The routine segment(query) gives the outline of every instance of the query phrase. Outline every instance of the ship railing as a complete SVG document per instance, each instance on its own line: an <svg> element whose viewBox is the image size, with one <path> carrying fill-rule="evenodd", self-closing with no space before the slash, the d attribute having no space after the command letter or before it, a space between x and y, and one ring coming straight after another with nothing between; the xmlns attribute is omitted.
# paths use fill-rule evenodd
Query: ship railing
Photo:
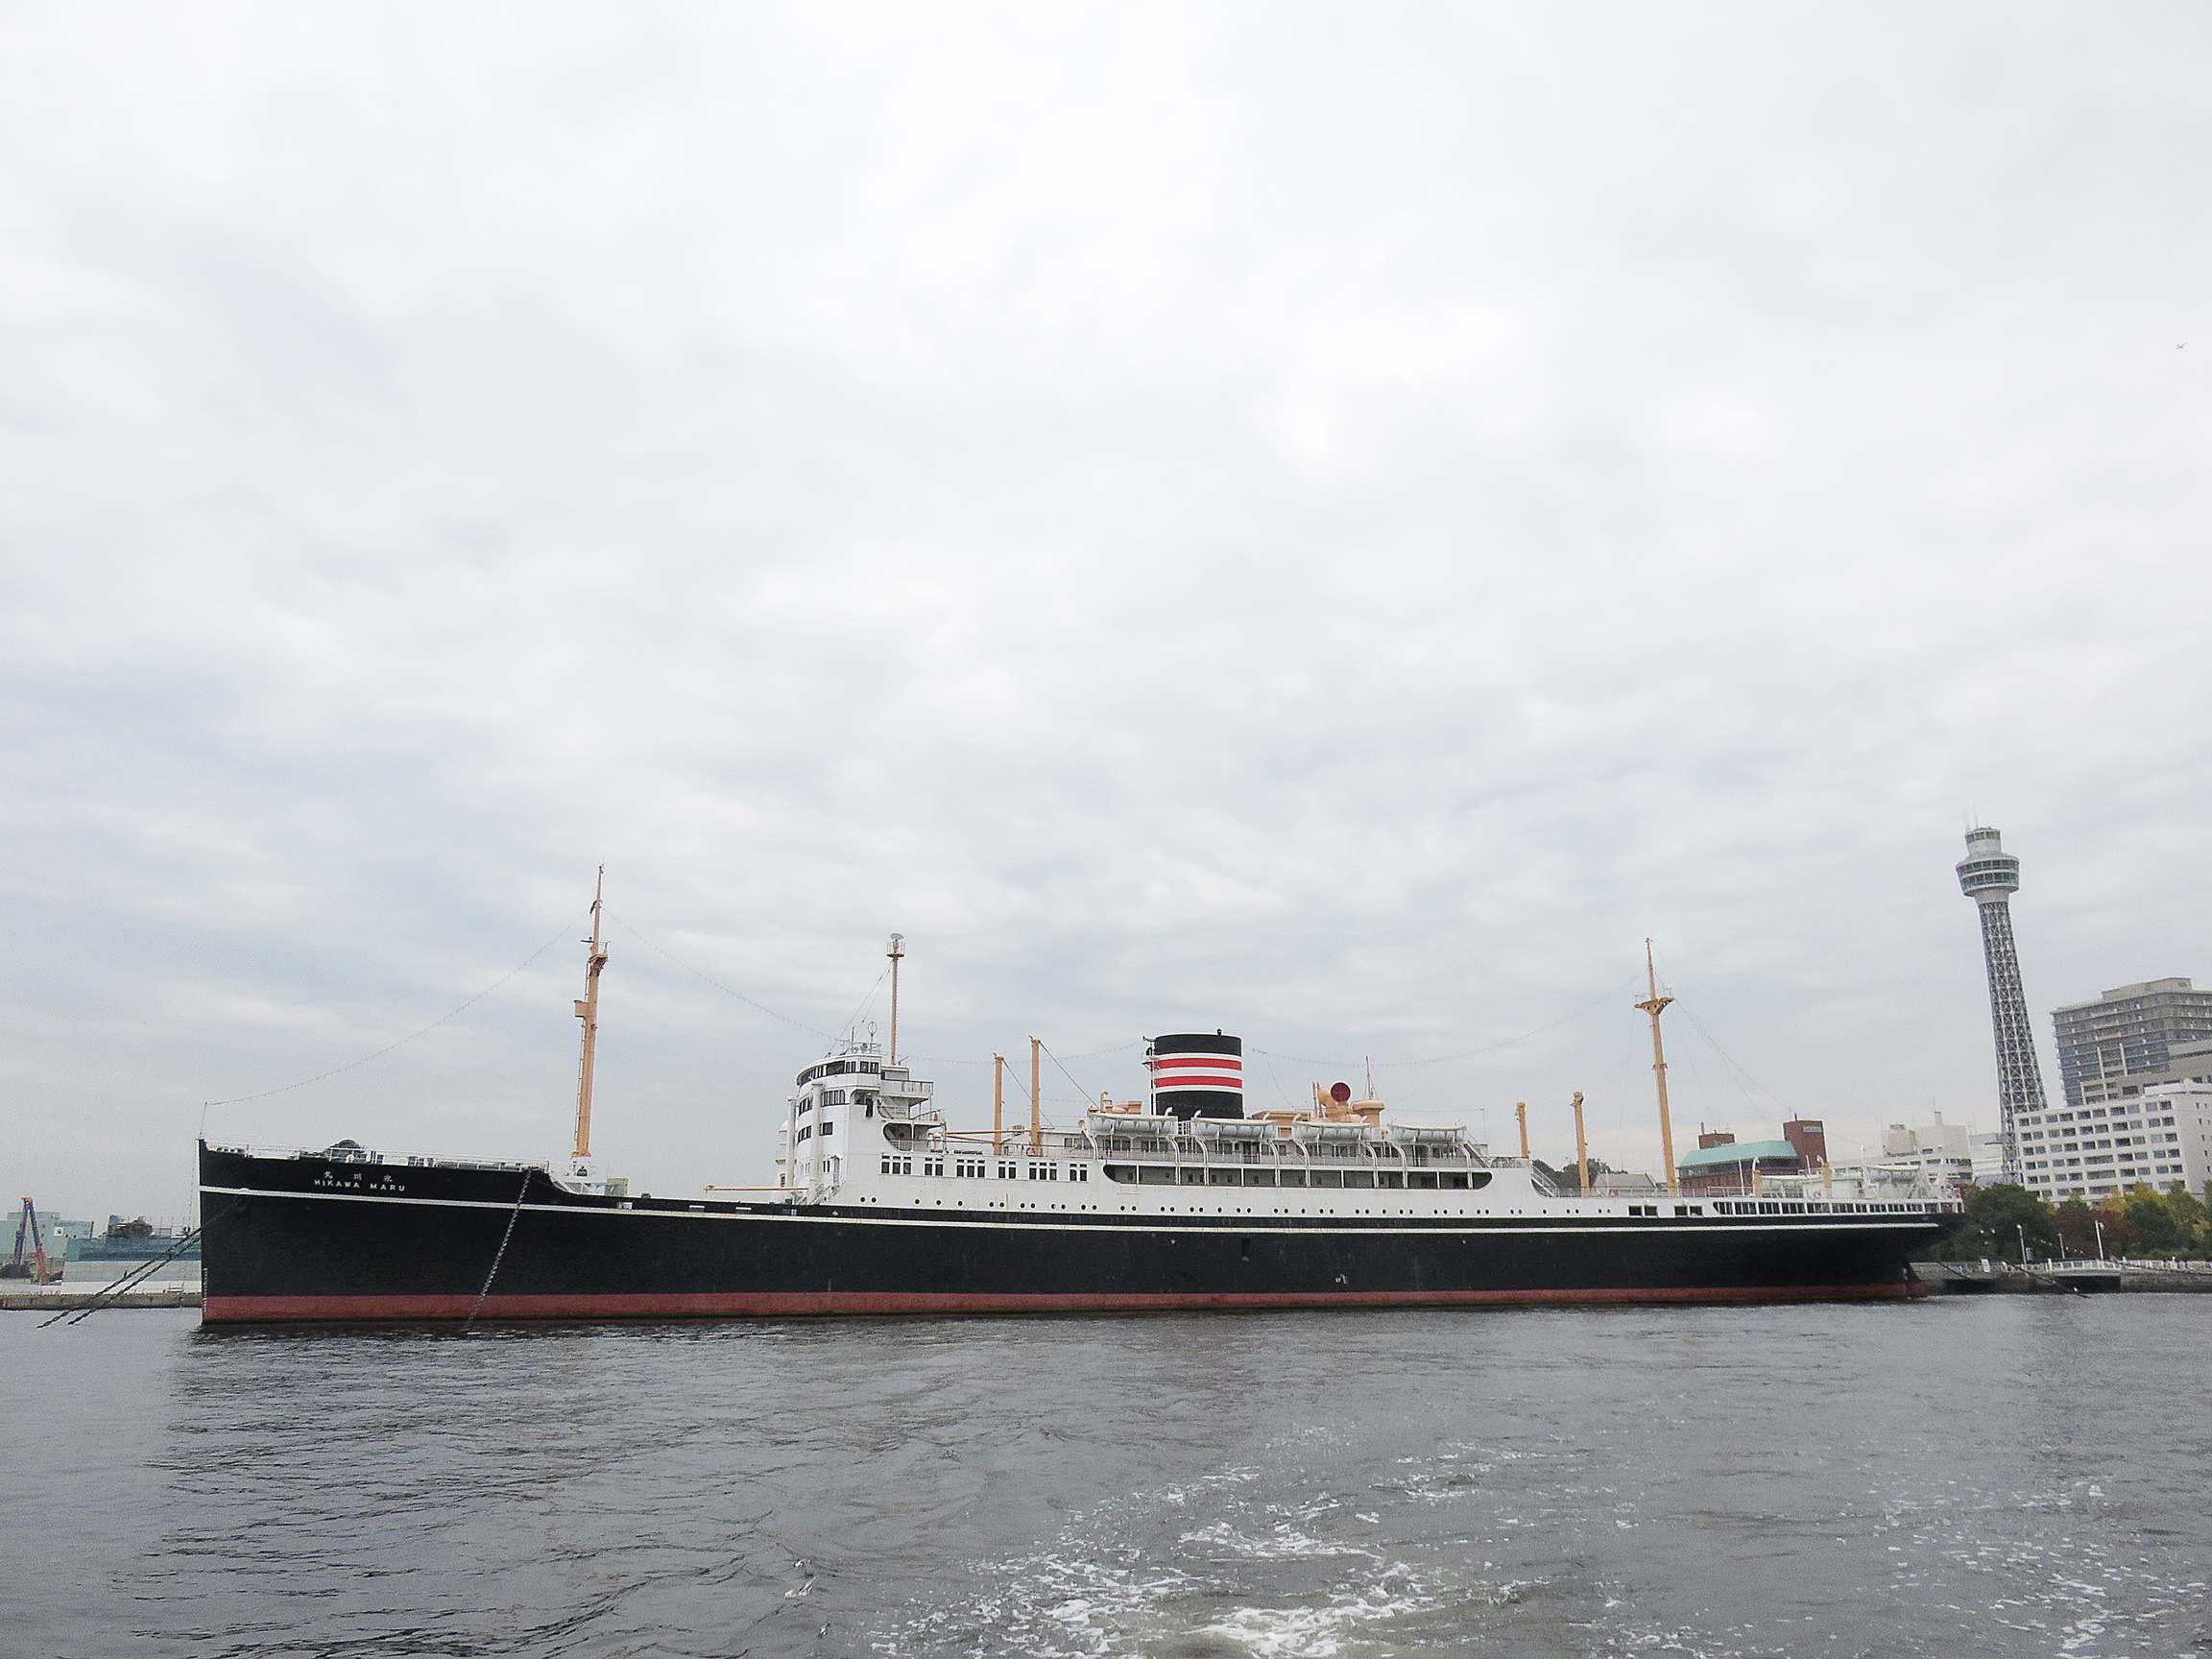
<svg viewBox="0 0 2212 1659"><path fill-rule="evenodd" d="M1465 1169L1495 1166L1477 1146L1465 1142L1448 1146L1401 1146L1378 1142L1211 1141L1181 1140L1170 1142L1136 1137L1103 1136L1081 1142L1098 1154L1142 1161L1194 1165L1286 1165L1331 1166L1342 1164L1374 1164L1388 1167Z"/></svg>
<svg viewBox="0 0 2212 1659"><path fill-rule="evenodd" d="M254 1144L217 1145L210 1142L208 1151L271 1160L313 1160L378 1166L390 1162L383 1153L365 1148L351 1147L305 1148L266 1146ZM551 1170L549 1161L474 1160L408 1155L396 1166L423 1168L428 1167L498 1171Z"/></svg>
<svg viewBox="0 0 2212 1659"><path fill-rule="evenodd" d="M939 1120L943 1115L928 1101L911 1102L899 1102L878 1100L873 1103L873 1116L887 1123L909 1123Z"/></svg>

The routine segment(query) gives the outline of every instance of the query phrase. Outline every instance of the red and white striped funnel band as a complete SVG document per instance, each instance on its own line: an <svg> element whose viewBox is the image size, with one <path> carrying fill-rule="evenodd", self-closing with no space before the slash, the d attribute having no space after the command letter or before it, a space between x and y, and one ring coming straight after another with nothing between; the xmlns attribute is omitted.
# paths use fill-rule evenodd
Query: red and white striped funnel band
<svg viewBox="0 0 2212 1659"><path fill-rule="evenodd" d="M1211 1053L1187 1053L1159 1054L1146 1062L1153 1070L1154 1090L1195 1089L1242 1092L1242 1063L1239 1057Z"/></svg>

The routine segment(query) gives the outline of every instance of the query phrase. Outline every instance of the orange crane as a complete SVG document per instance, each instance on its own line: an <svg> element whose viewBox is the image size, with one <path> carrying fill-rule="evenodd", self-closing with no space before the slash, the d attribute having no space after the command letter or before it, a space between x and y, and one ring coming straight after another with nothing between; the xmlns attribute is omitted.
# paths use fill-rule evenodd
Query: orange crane
<svg viewBox="0 0 2212 1659"><path fill-rule="evenodd" d="M0 1278L24 1279L35 1278L37 1285L44 1286L50 1283L47 1260L33 1200L24 1196L11 1262L0 1263ZM26 1242L31 1246L31 1260L26 1260Z"/></svg>

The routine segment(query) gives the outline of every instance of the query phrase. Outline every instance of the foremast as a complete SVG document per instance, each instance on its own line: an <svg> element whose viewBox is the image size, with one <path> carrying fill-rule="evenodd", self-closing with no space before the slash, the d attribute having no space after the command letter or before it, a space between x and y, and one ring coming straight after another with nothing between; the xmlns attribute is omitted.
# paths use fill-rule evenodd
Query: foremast
<svg viewBox="0 0 2212 1659"><path fill-rule="evenodd" d="M594 1176L589 1154L598 1004L601 975L608 960L602 930L604 868L600 866L590 911L592 929L588 945L586 998L576 1000L573 1007L582 1026L574 1142L569 1172L571 1180L589 1182Z"/></svg>

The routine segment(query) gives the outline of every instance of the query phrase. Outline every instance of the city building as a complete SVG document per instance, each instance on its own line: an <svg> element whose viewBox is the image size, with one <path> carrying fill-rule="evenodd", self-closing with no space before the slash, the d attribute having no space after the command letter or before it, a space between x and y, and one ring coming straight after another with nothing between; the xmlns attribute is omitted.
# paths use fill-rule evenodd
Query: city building
<svg viewBox="0 0 2212 1659"><path fill-rule="evenodd" d="M2212 1084L2183 1081L2148 1086L2125 1101L2024 1116L2020 1128L2024 1183L2049 1203L2075 1196L2092 1202L2141 1184L2163 1190L2177 1180L2199 1194L2212 1177Z"/></svg>
<svg viewBox="0 0 2212 1659"><path fill-rule="evenodd" d="M2176 1061L2198 1060L2197 1070L2212 1070L2212 991L2197 991L2188 977L2170 977L2107 989L2096 1001L2060 1007L2053 1013L2059 1070L2067 1106L2092 1106L2135 1094L2148 1082L2175 1080Z"/></svg>
<svg viewBox="0 0 2212 1659"><path fill-rule="evenodd" d="M1683 1194L1755 1190L1769 1177L1815 1173L1827 1164L1824 1129L1819 1120L1793 1120L1783 1125L1783 1139L1739 1142L1731 1132L1712 1131L1699 1133L1698 1149L1682 1157L1677 1164L1677 1187Z"/></svg>
<svg viewBox="0 0 2212 1659"><path fill-rule="evenodd" d="M2200 1042L2172 1047L2167 1067L2160 1070L2129 1076L2107 1095L2106 1099L2127 1099L2152 1088L2174 1083L2212 1084L2212 1043Z"/></svg>
<svg viewBox="0 0 2212 1659"><path fill-rule="evenodd" d="M1881 1150L1886 1163L1911 1169L1917 1178L1925 1180L1931 1187L1955 1187L1976 1180L1974 1138L1965 1124L1945 1124L1940 1112L1935 1112L1930 1126L1910 1127L1902 1123L1889 1123L1883 1132ZM2001 1137L1983 1138L2001 1142Z"/></svg>
<svg viewBox="0 0 2212 1659"><path fill-rule="evenodd" d="M1999 830L1978 826L1966 831L1967 856L1955 867L1962 891L1977 902L1984 946L1998 1069L1999 1093L2000 1179L2019 1180L2018 1119L2024 1114L2042 1112L2045 1104L2039 1064L2022 984L2008 905L2009 897L2019 886L2019 860L2004 853Z"/></svg>

